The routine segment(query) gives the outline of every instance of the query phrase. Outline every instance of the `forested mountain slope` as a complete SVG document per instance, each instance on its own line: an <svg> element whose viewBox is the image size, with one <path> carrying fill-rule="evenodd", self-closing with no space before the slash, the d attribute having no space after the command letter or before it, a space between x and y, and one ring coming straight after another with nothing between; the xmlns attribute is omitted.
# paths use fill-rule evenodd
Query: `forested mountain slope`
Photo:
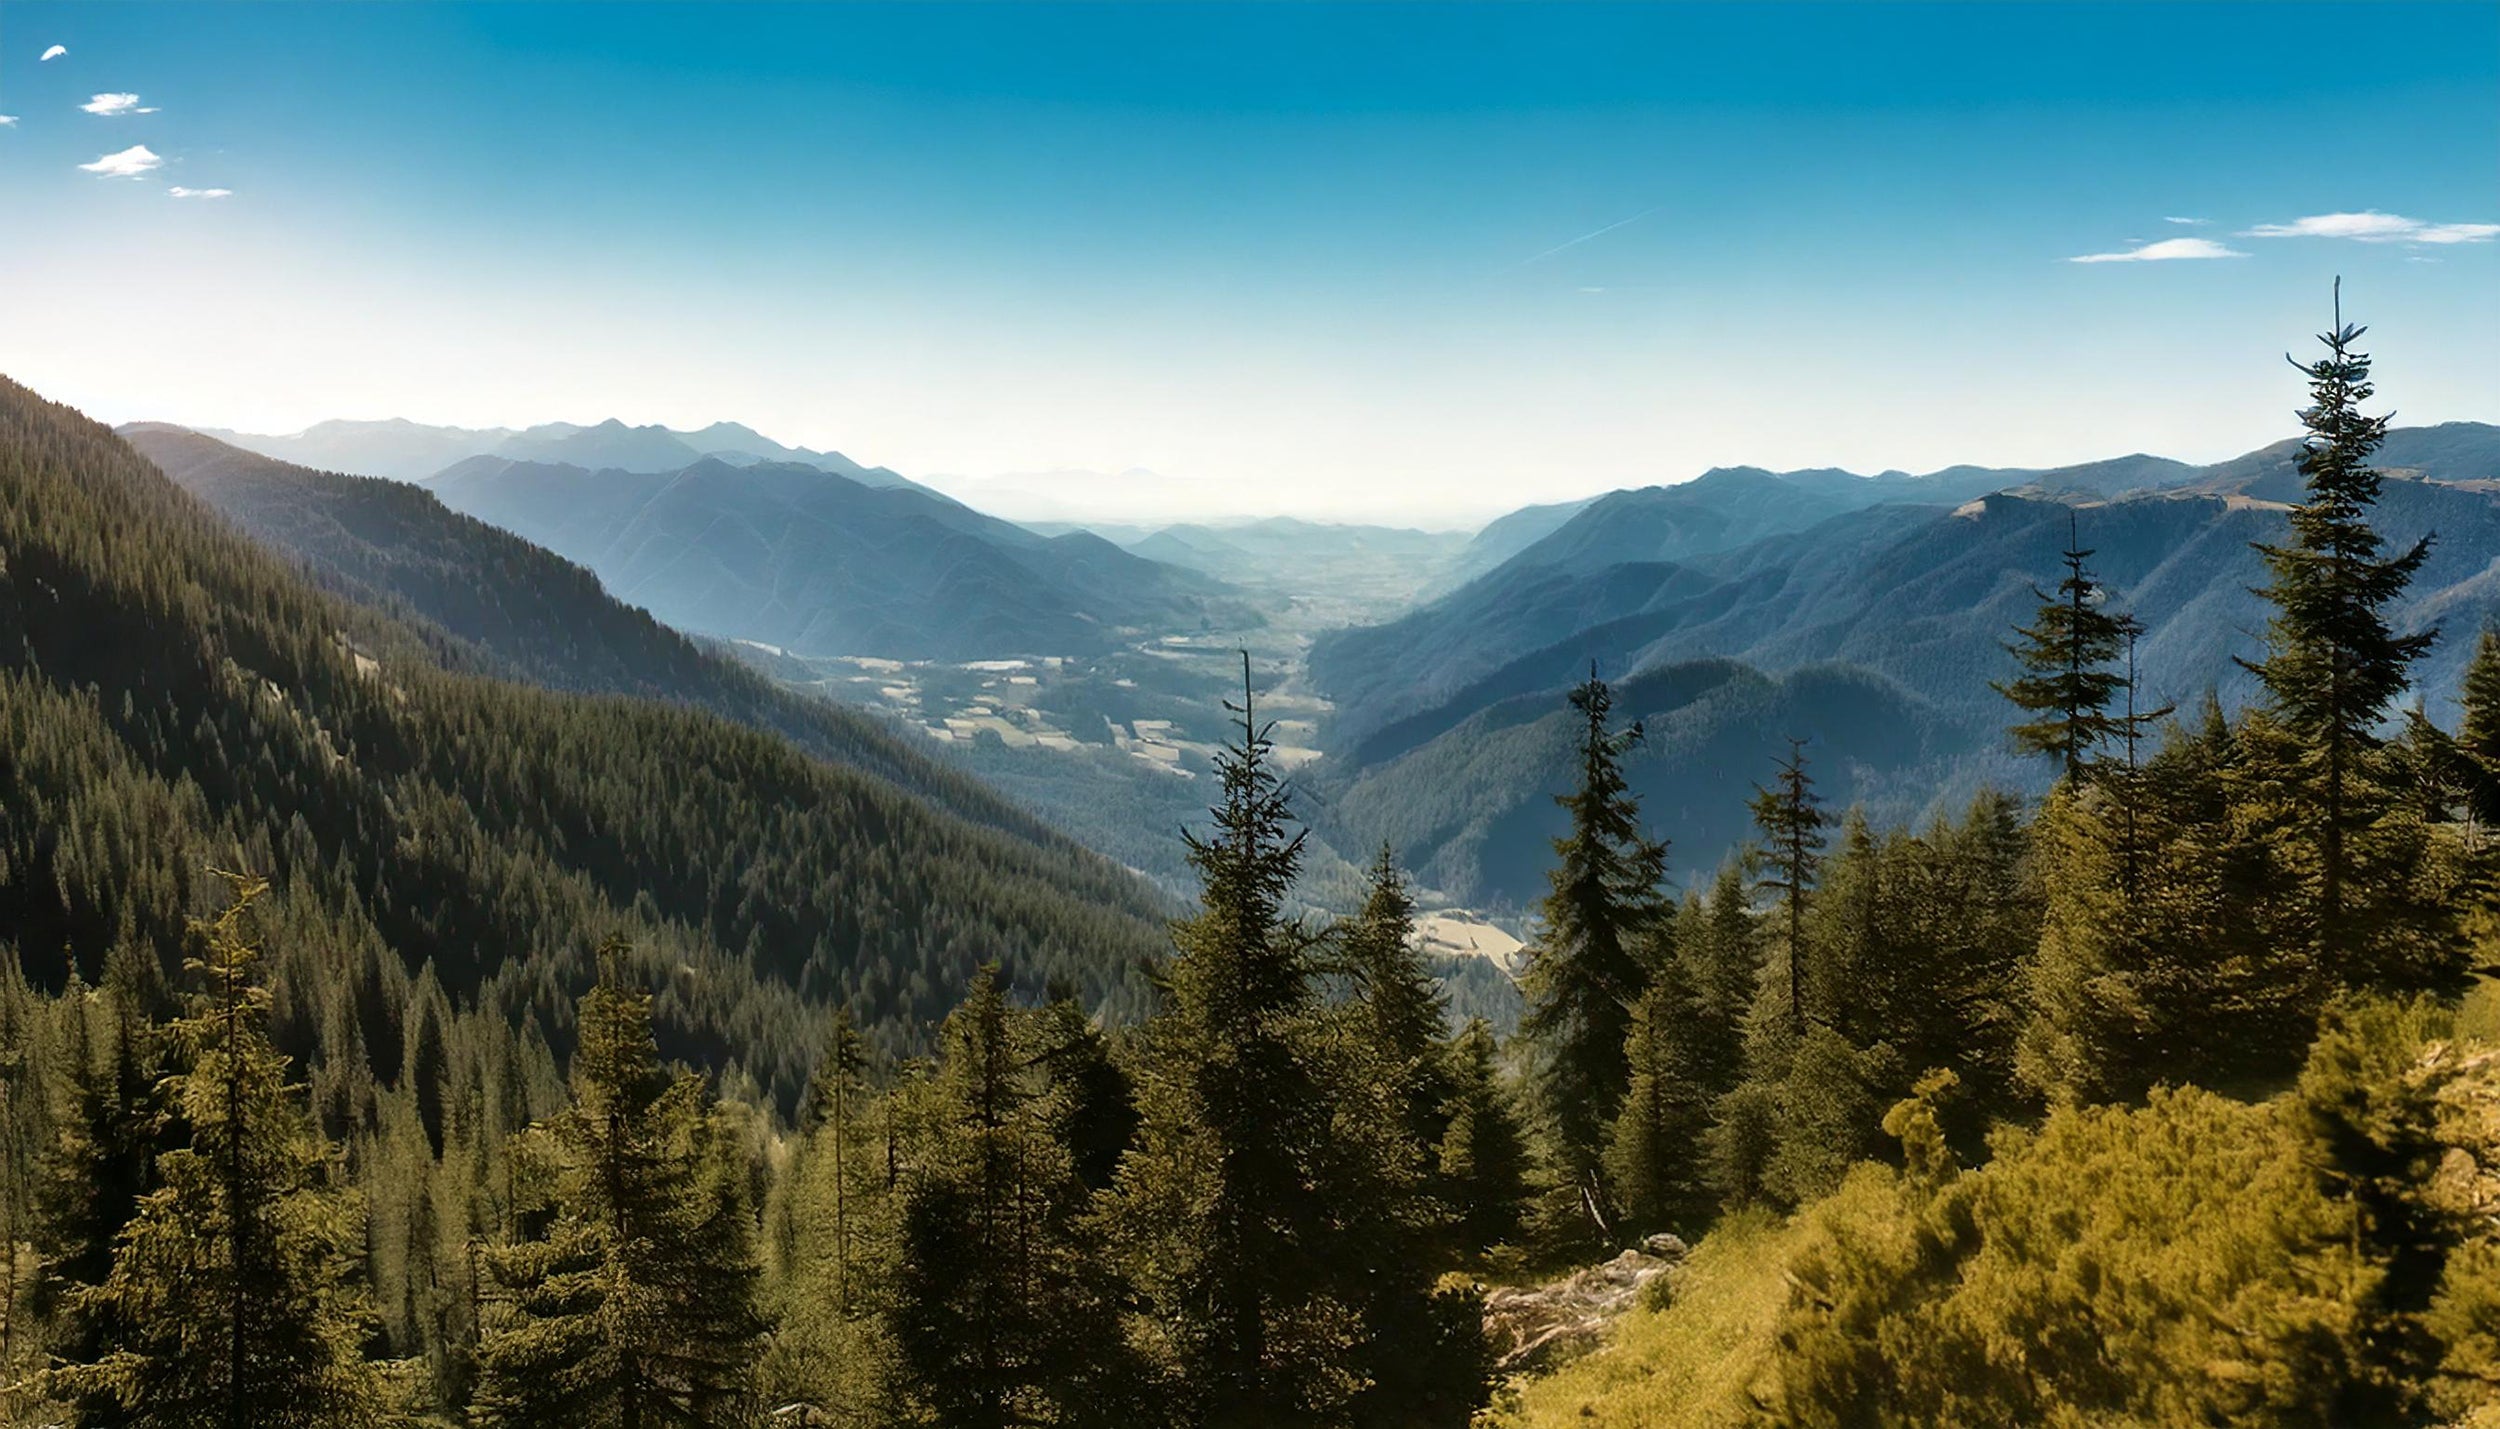
<svg viewBox="0 0 2500 1429"><path fill-rule="evenodd" d="M1501 674L1522 660L1627 670L1663 660L1736 655L1776 669L1833 658L1868 664L1920 690L1950 688L1961 701L1982 705L2008 615L2026 607L2029 585L2050 572L2071 505L2113 591L2152 627L2142 653L2151 686L2194 695L2211 677L2213 653L2254 633L2248 587L2262 581L2251 539L2274 539L2282 516L2265 508L2297 493L2292 444L2281 444L2206 468L2140 457L2043 472L1956 468L1922 477L1722 470L1685 485L1610 494L1478 581L1394 622L1325 636L1312 650L1313 678L1340 705L1339 745L1362 744L1393 723L1438 709L1487 679L1504 695L1520 688ZM2423 615L2484 606L2481 577L2494 552L2492 498L2475 484L2500 474L2500 427L2460 423L2392 431L2380 459L2391 477L2383 510L2391 537L2443 533L2412 607ZM2423 671L2433 691L2450 691L2464 654L2454 642ZM1969 508L1971 499L2003 488L2017 493Z"/></svg>
<svg viewBox="0 0 2500 1429"><path fill-rule="evenodd" d="M880 488L794 463L759 462L741 467L710 458L672 473L627 473L479 457L447 469L430 484L445 503L587 565L619 596L686 630L756 641L808 654L948 659L1099 652L1133 636L1236 624L1255 618L1211 578L1135 556L1088 532L1044 537L919 489Z"/></svg>
<svg viewBox="0 0 2500 1429"><path fill-rule="evenodd" d="M2234 710L2253 695L2253 678L2234 661L2259 647L2268 610L2253 590L2267 579L2252 542L2284 539L2283 497L2299 493L2291 446L2278 446L2205 469L2131 458L1959 504L1873 503L1737 547L1660 560L1644 554L1700 531L1699 511L1721 530L1808 494L1767 473L1719 473L1691 485L1606 499L1490 575L1392 624L1324 636L1312 653L1313 678L1339 704L1329 765L1311 775L1332 791L1332 839L1392 843L1432 885L1484 900L1532 896L1546 838L1559 824L1544 794L1457 773L1522 760L1527 742L1558 740L1564 692L1592 667L1629 674L1630 711L1673 735L1638 752L1629 765L1650 806L1674 809L1680 874L1707 873L1741 827L1743 798L1790 736L1807 739L1823 777L1882 822L1915 820L1955 805L1981 784L2033 788L2046 772L2010 757L1991 684L2010 675L2004 640L2032 614L2072 529L2115 602L2145 626L2136 654L2144 707L2194 707L2210 689ZM2435 533L2433 552L2396 615L2400 627L2448 630L2413 673L2432 714L2449 718L2476 630L2500 613L2500 503L2480 479L2500 465L2500 428L2455 424L2390 434L2378 523L2393 544ZM1809 688L1857 693L1748 707L1643 702L1713 661L1740 661L1765 690L1814 672ZM2079 472L2114 483L2159 470L2179 479L2170 487L2100 499ZM1985 482L2005 472L1907 479Z"/></svg>
<svg viewBox="0 0 2500 1429"><path fill-rule="evenodd" d="M176 486L105 428L12 384L0 387L0 709L9 758L0 764L0 922L38 985L98 976L116 946L174 949L206 898L206 868L243 865L274 876L278 916L303 961L279 998L321 1033L332 1055L361 1046L380 1075L396 1074L396 1011L413 968L509 1025L537 1024L560 1050L595 941L622 932L662 968L677 968L658 1015L671 1052L716 1068L737 1063L786 1106L798 1097L830 1003L843 998L890 1043L907 1042L949 1008L975 965L1000 958L1021 986L1063 976L1121 1012L1143 1005L1136 963L1158 946L1158 908L1137 881L1098 859L965 823L874 777L811 759L786 741L698 711L641 700L548 692L487 679L472 648L321 591Z"/></svg>
<svg viewBox="0 0 2500 1429"><path fill-rule="evenodd" d="M1624 758L1624 775L1657 831L1672 838L1672 871L1680 882L1704 881L1725 855L1752 835L1745 801L1794 736L1835 754L1818 774L1835 803L1866 806L1879 820L1904 820L1966 800L1985 774L1959 769L1956 760L1992 730L1957 720L1920 695L1860 667L1822 663L1771 676L1734 660L1702 660L1649 668L1613 687L1619 711L1644 725L1644 739ZM1493 701L1399 756L1364 765L1338 761L1314 771L1316 820L1338 848L1395 847L1425 885L1477 906L1523 908L1543 893L1554 839L1567 831L1568 817L1553 799L1569 769L1577 719L1559 695L1539 689ZM2011 760L1984 773L2012 774Z"/></svg>
<svg viewBox="0 0 2500 1429"><path fill-rule="evenodd" d="M607 595L590 571L494 526L447 509L432 493L407 483L318 471L267 458L177 427L135 423L119 433L181 486L214 507L251 537L302 562L317 580L348 598L431 623L470 645L505 678L559 690L640 696L688 704L790 740L812 754L878 775L961 816L1046 844L1059 840L1044 824L979 782L943 766L871 715L794 693Z"/></svg>
<svg viewBox="0 0 2500 1429"><path fill-rule="evenodd" d="M1514 510L1489 522L1475 534L1454 560L1444 589L1452 589L1491 571L1562 526L1596 498L1535 505Z"/></svg>

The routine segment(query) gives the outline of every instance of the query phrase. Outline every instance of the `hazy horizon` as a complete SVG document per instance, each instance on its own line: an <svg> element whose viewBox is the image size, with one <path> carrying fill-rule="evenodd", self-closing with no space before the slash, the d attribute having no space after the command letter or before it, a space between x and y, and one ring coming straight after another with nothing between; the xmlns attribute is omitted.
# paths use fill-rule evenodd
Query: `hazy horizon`
<svg viewBox="0 0 2500 1429"><path fill-rule="evenodd" d="M1285 518L1323 524L1374 525L1434 531L1473 531L1523 506L1578 501L1637 486L1670 486L1697 479L1714 467L1660 474L1646 481L1538 495L1532 499L1478 508L1351 507L1333 510L1228 508L1229 492L1206 480L1137 468L1115 473L1069 469L982 474L899 472L905 477L991 515L1029 524L1123 527L1199 524L1221 527ZM787 447L804 445L730 416L687 429L607 417L584 422L559 419L513 426L475 427L397 417L327 419L290 432L262 434L203 422L196 429L253 438L294 438L331 423L364 425L402 422L443 429L523 432L562 425L585 431L613 421L634 428L659 427L684 438L715 424L736 424ZM2253 446L2195 460L2167 452L2109 452L2023 470L2052 470L2135 456L2167 457L2199 465L2245 455ZM1924 475L1957 466L1994 467L1992 462L1955 462L1916 470L1896 464L1869 468L1831 467L1855 476ZM871 468L892 465L837 445L827 448ZM1718 464L1783 471L1801 468L1766 468L1756 461ZM2277 441L2297 435L2289 429Z"/></svg>

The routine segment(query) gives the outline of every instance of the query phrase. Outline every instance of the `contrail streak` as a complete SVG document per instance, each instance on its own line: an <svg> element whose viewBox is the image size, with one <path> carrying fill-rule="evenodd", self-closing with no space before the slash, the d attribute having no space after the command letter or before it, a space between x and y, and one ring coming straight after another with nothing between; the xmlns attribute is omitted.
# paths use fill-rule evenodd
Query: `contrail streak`
<svg viewBox="0 0 2500 1429"><path fill-rule="evenodd" d="M1522 261L1518 266L1523 267L1531 265L1650 216L1661 210L1665 205L1657 205L1629 217L1574 238Z"/></svg>

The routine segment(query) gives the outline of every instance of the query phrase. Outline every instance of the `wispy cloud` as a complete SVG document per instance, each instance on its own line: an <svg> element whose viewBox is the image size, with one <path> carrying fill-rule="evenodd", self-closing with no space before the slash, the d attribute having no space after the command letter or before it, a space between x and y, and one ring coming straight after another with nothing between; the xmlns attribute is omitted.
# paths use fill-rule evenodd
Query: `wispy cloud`
<svg viewBox="0 0 2500 1429"><path fill-rule="evenodd" d="M12 115L0 115L0 127L14 127L18 122L18 116Z"/></svg>
<svg viewBox="0 0 2500 1429"><path fill-rule="evenodd" d="M1524 267L1537 263L1611 232L1651 216L1660 211L1663 205L1659 205L1569 240L1524 260L1517 266Z"/></svg>
<svg viewBox="0 0 2500 1429"><path fill-rule="evenodd" d="M2396 214L2369 210L2306 216L2284 224L2261 224L2244 231L2242 236L2264 238L2313 237L2384 243L2453 244L2486 242L2500 236L2500 223L2432 223Z"/></svg>
<svg viewBox="0 0 2500 1429"><path fill-rule="evenodd" d="M231 196L231 190L224 188L191 188L177 185L169 187L168 192L170 197L178 199L223 199Z"/></svg>
<svg viewBox="0 0 2500 1429"><path fill-rule="evenodd" d="M108 177L138 178L162 165L162 158L144 145L135 145L127 149L102 156L98 160L77 166L82 170Z"/></svg>
<svg viewBox="0 0 2500 1429"><path fill-rule="evenodd" d="M2081 255L2066 260L2077 263L2145 262L2241 258L2247 255L2210 239L2191 237L2183 237L2142 244L2126 251Z"/></svg>
<svg viewBox="0 0 2500 1429"><path fill-rule="evenodd" d="M67 52L66 47L55 43L42 52L39 62L47 62L64 56Z"/></svg>
<svg viewBox="0 0 2500 1429"><path fill-rule="evenodd" d="M2201 226L2211 223L2209 219L2197 217L2173 216L2166 216L2164 221L2174 225Z"/></svg>
<svg viewBox="0 0 2500 1429"><path fill-rule="evenodd" d="M158 112L155 107L141 107L139 103L140 96L132 93L97 93L80 109L90 114L109 117L131 114L146 114Z"/></svg>

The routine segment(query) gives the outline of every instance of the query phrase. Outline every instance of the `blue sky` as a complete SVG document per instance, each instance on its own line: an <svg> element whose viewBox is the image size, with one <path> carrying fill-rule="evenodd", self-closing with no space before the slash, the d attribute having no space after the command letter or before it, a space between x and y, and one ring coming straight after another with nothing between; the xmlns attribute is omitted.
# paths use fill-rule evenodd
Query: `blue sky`
<svg viewBox="0 0 2500 1429"><path fill-rule="evenodd" d="M2280 358L2324 325L2331 276L2375 334L2384 394L2407 422L2500 415L2500 4L2151 6L1011 6L58 5L0 0L1 371L100 415L290 431L325 417L398 415L470 426L616 417L693 427L722 417L921 475L1153 468L1181 506L1450 519L1733 463L1923 469L1949 463L2046 464L2142 450L2213 459L2286 434L2299 383ZM2076 263L2146 249L2222 256Z"/></svg>

